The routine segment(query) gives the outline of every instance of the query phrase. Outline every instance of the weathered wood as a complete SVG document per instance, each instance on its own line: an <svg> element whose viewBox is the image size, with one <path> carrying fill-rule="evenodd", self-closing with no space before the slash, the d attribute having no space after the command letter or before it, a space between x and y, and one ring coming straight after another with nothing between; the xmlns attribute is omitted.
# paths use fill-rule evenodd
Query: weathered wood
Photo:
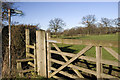
<svg viewBox="0 0 120 80"><path fill-rule="evenodd" d="M80 73L79 71L73 68L72 68L75 73L81 78L84 78ZM60 52L62 52L56 44L52 43L55 48ZM60 53L63 58L64 58L67 63L68 59L68 58L61 53Z"/></svg>
<svg viewBox="0 0 120 80"><path fill-rule="evenodd" d="M34 58L34 55L30 53L26 53L27 56L30 57Z"/></svg>
<svg viewBox="0 0 120 80"><path fill-rule="evenodd" d="M34 49L34 45L26 45L27 48L31 48Z"/></svg>
<svg viewBox="0 0 120 80"><path fill-rule="evenodd" d="M96 72L85 68L79 67L71 64L67 66L73 68L74 68L82 71L88 73L95 75L96 75ZM63 65L66 63L64 62L53 59L51 59L52 62Z"/></svg>
<svg viewBox="0 0 120 80"><path fill-rule="evenodd" d="M52 44L59 52L63 52L57 47L57 45L56 44L52 43ZM66 57L61 53L61 56L66 60L64 61L68 61L67 57Z"/></svg>
<svg viewBox="0 0 120 80"><path fill-rule="evenodd" d="M17 59L16 61L17 63L20 62L32 61L35 59L32 58L28 58L24 59Z"/></svg>
<svg viewBox="0 0 120 80"><path fill-rule="evenodd" d="M107 47L105 47L103 48L107 51L119 61L120 61L120 55L112 49Z"/></svg>
<svg viewBox="0 0 120 80"><path fill-rule="evenodd" d="M77 69L73 68L72 68L74 71L79 77L79 78L83 78L81 79L85 78L83 76Z"/></svg>
<svg viewBox="0 0 120 80"><path fill-rule="evenodd" d="M17 65L17 70L20 71L22 70L21 62L18 62ZM22 77L24 76L23 73L19 73L19 76Z"/></svg>
<svg viewBox="0 0 120 80"><path fill-rule="evenodd" d="M97 75L97 79L99 80L103 77L101 77L102 68L101 63L102 55L101 51L102 53L102 50L100 46L97 46L96 49L96 67Z"/></svg>
<svg viewBox="0 0 120 80"><path fill-rule="evenodd" d="M56 41L56 43L68 44L75 45L86 45L99 46L113 47L118 47L118 41L104 41L92 40L88 40L74 39L64 39L52 38L48 39L51 40Z"/></svg>
<svg viewBox="0 0 120 80"><path fill-rule="evenodd" d="M36 73L37 69L37 59L36 48L36 44L34 42L34 70Z"/></svg>
<svg viewBox="0 0 120 80"><path fill-rule="evenodd" d="M85 68L80 67L70 64L69 63L68 67L74 68L82 71L87 73L92 74L96 76L97 75L96 72ZM118 79L118 78L107 74L101 73L102 78L113 78ZM63 65L66 63L64 62L53 59L51 59L52 62Z"/></svg>
<svg viewBox="0 0 120 80"><path fill-rule="evenodd" d="M46 62L47 64L46 59L47 61L46 56L46 46L45 35L45 31L41 30L37 30L39 31L36 31L36 46L37 60L37 69L38 75L45 77L47 77L46 72L47 74L46 67Z"/></svg>
<svg viewBox="0 0 120 80"><path fill-rule="evenodd" d="M51 75L50 71L51 73L51 52L50 54L51 46L51 42L50 44L47 40L47 73L47 77L50 78L50 73ZM48 34L47 32L46 35L47 39L48 41L50 37L50 36L49 32Z"/></svg>
<svg viewBox="0 0 120 80"><path fill-rule="evenodd" d="M78 78L80 78L76 76L68 73L69 72L60 71L59 73L71 78L75 78L73 79ZM57 68L51 67L51 70L55 70L54 71L58 69L55 69Z"/></svg>
<svg viewBox="0 0 120 80"><path fill-rule="evenodd" d="M65 80L63 78L56 76L54 76L52 77L58 80Z"/></svg>
<svg viewBox="0 0 120 80"><path fill-rule="evenodd" d="M57 73L68 65L75 60L80 56L83 54L93 46L88 46L82 50L72 58L63 65L50 75L51 77Z"/></svg>
<svg viewBox="0 0 120 80"><path fill-rule="evenodd" d="M31 69L21 70L18 72L23 73L34 71L34 69L32 67Z"/></svg>
<svg viewBox="0 0 120 80"><path fill-rule="evenodd" d="M25 35L26 39L25 37L26 40L26 53L29 53L29 49L30 50L27 46L28 45L30 44L30 33L29 29L26 29L25 32L26 37ZM28 57L27 54L26 57Z"/></svg>
<svg viewBox="0 0 120 80"><path fill-rule="evenodd" d="M102 64L106 64L120 67L120 64L119 66L120 62L115 61L107 60L102 59L101 62ZM73 53L61 52L53 50L50 50L50 53L52 53L56 54L61 55L61 53L65 56L72 57L76 54ZM79 59L82 59L94 62L96 62L96 58L87 56L80 56Z"/></svg>
<svg viewBox="0 0 120 80"><path fill-rule="evenodd" d="M28 62L29 65L33 67L34 67L34 64L32 62Z"/></svg>

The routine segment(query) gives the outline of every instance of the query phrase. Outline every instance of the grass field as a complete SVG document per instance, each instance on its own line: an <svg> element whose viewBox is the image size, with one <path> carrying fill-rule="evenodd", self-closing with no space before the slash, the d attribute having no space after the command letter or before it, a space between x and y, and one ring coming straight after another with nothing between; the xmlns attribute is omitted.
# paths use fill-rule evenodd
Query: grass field
<svg viewBox="0 0 120 80"><path fill-rule="evenodd" d="M57 44L63 52L77 53L84 48L85 48L85 45L71 45L61 44ZM117 61L117 59L115 58L108 52L104 49L102 47L102 58L108 60L112 60ZM94 57L95 59L96 56L95 47L92 47L91 49L87 51L84 55L87 56ZM114 50L117 52L118 52L118 48L111 48Z"/></svg>
<svg viewBox="0 0 120 80"><path fill-rule="evenodd" d="M89 40L103 40L107 41L105 40L110 41L118 41L118 34L108 34L104 35L87 35L73 36L60 36L60 38L67 39L76 39Z"/></svg>
<svg viewBox="0 0 120 80"><path fill-rule="evenodd" d="M118 34L109 34L107 35L91 35L81 36L77 36L69 37L71 36L67 37L64 36L63 38L63 36L59 38L70 39L75 39L90 40L95 40L110 41L118 41ZM85 47L85 45L71 45L61 44L57 44L62 50L62 51L74 53L77 53ZM117 61L111 54L104 49L102 47L102 58L105 59L109 60L113 60ZM94 57L96 56L95 47L92 48L83 55ZM118 54L118 48L112 47L112 49L116 51Z"/></svg>

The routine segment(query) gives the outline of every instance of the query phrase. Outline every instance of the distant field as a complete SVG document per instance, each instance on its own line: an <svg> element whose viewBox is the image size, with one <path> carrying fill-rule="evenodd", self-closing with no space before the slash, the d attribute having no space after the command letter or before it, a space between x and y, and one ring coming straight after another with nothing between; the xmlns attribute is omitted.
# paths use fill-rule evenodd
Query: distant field
<svg viewBox="0 0 120 80"><path fill-rule="evenodd" d="M67 39L76 39L89 40L103 40L107 41L105 40L110 41L118 41L118 34L108 34L104 35L87 35L73 36L60 36L60 38Z"/></svg>
<svg viewBox="0 0 120 80"><path fill-rule="evenodd" d="M71 36L73 37L68 36L70 37L66 36L67 37L63 36L59 38L68 39L75 39L90 40L98 40L102 41L100 40L105 41L118 41L118 34L109 34L107 35L93 35L79 36ZM61 49L61 50L66 52L77 53L85 47L85 45L70 45L62 44L58 44L58 45ZM105 59L109 60L113 60L117 61L111 54L104 49L102 47L102 58ZM95 57L96 56L95 47L92 48L84 54L87 56ZM118 54L118 48L116 48L112 47L112 49L116 51Z"/></svg>

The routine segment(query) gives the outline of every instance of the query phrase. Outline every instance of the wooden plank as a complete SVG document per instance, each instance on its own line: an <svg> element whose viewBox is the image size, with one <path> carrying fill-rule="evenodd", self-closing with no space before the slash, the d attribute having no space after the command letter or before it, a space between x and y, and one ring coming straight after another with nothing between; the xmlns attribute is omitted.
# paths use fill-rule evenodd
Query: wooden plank
<svg viewBox="0 0 120 80"><path fill-rule="evenodd" d="M74 78L80 78L76 76L68 73L69 72L60 71L59 73L68 77L72 78L76 79ZM55 70L54 71L58 69L55 69L57 68L51 67L51 70Z"/></svg>
<svg viewBox="0 0 120 80"><path fill-rule="evenodd" d="M52 73L50 73L51 69L51 52L50 54L51 46L51 42L50 44L47 40L47 73L48 76L46 77L50 78L50 74ZM50 34L48 33L46 35L47 37L47 39L48 41L50 37Z"/></svg>
<svg viewBox="0 0 120 80"><path fill-rule="evenodd" d="M101 73L102 78L107 78L111 80L120 80L118 77L115 77L107 74Z"/></svg>
<svg viewBox="0 0 120 80"><path fill-rule="evenodd" d="M45 35L45 31L41 30L37 30L39 31L36 31L36 46L37 60L37 69L38 75L45 77L47 77L46 72L47 74L46 66L47 62L45 61L47 60L46 57L47 59L46 54L46 44Z"/></svg>
<svg viewBox="0 0 120 80"><path fill-rule="evenodd" d="M58 80L65 80L63 78L56 76L54 76L52 77Z"/></svg>
<svg viewBox="0 0 120 80"><path fill-rule="evenodd" d="M61 55L61 54L65 56L73 57L75 54L73 53L64 52L52 50L50 50L50 53L53 53Z"/></svg>
<svg viewBox="0 0 120 80"><path fill-rule="evenodd" d="M96 49L96 65L97 77L98 80L102 78L101 75L102 68L101 64L102 54L101 55L102 50L100 46L97 46Z"/></svg>
<svg viewBox="0 0 120 80"><path fill-rule="evenodd" d="M93 46L88 46L82 50L72 58L63 65L49 76L51 77L57 73L68 65L75 60L80 56L83 54Z"/></svg>
<svg viewBox="0 0 120 80"><path fill-rule="evenodd" d="M120 64L119 66L120 62L115 61L107 60L102 59L101 62L102 64L106 64L120 67ZM65 56L72 57L76 54L73 53L61 52L53 50L50 50L50 53L54 53L60 55L61 55L61 53ZM96 62L96 58L87 56L80 56L79 59L82 59L94 62Z"/></svg>
<svg viewBox="0 0 120 80"><path fill-rule="evenodd" d="M28 48L34 49L34 45L26 45L27 49Z"/></svg>
<svg viewBox="0 0 120 80"><path fill-rule="evenodd" d="M88 40L74 39L63 39L55 38L51 38L48 40L52 40L56 41L56 43L68 44L75 45L87 45L100 46L113 47L118 47L118 41L106 41L92 40Z"/></svg>
<svg viewBox="0 0 120 80"><path fill-rule="evenodd" d="M24 73L34 71L34 68L31 69L21 70L17 72Z"/></svg>
<svg viewBox="0 0 120 80"><path fill-rule="evenodd" d="M105 47L103 48L107 51L119 61L120 61L120 55L112 49L107 47Z"/></svg>
<svg viewBox="0 0 120 80"><path fill-rule="evenodd" d="M71 64L67 66L73 68L74 68L82 71L87 73L92 74L96 76L97 75L96 72L85 68L79 67ZM101 73L102 78L113 78L118 79L118 78L107 74ZM64 62L53 59L51 59L52 62L63 65L64 64L66 63Z"/></svg>
<svg viewBox="0 0 120 80"><path fill-rule="evenodd" d="M35 73L37 70L37 59L36 48L36 44L34 42L34 67Z"/></svg>
<svg viewBox="0 0 120 80"><path fill-rule="evenodd" d="M82 74L76 69L72 68L79 77L80 78L84 79L82 78L84 78Z"/></svg>
<svg viewBox="0 0 120 80"><path fill-rule="evenodd" d="M85 68L75 66L75 65L70 64L70 65L67 66L73 68L74 68L82 71L88 73L95 75L96 75L96 72ZM63 65L64 64L66 63L64 62L53 59L51 59L52 62Z"/></svg>
<svg viewBox="0 0 120 80"><path fill-rule="evenodd" d="M28 62L29 65L33 67L34 67L34 64L32 62Z"/></svg>
<svg viewBox="0 0 120 80"><path fill-rule="evenodd" d="M110 60L106 60L102 59L101 62L102 64L106 64L116 66L120 67L120 64L119 66L120 62L112 61ZM80 56L79 59L82 59L94 62L96 62L96 58L91 57L87 56Z"/></svg>
<svg viewBox="0 0 120 80"><path fill-rule="evenodd" d="M72 68L75 73L81 78L85 78L79 73L79 71L73 68ZM56 44L52 43L55 48L60 52L62 52ZM68 59L68 58L61 53L59 54L64 58L67 63Z"/></svg>
<svg viewBox="0 0 120 80"><path fill-rule="evenodd" d="M57 45L56 44L52 43L52 44L59 52L63 52L57 47ZM66 60L64 61L68 61L67 57L66 57L61 53L61 56Z"/></svg>
<svg viewBox="0 0 120 80"><path fill-rule="evenodd" d="M28 45L30 44L30 33L29 29L26 29L25 32L26 46L26 53L29 53L29 48L27 46ZM28 57L27 54L26 57Z"/></svg>
<svg viewBox="0 0 120 80"><path fill-rule="evenodd" d="M32 58L28 58L24 59L17 59L16 61L17 63L20 62L32 61L35 59Z"/></svg>
<svg viewBox="0 0 120 80"><path fill-rule="evenodd" d="M34 58L34 55L30 53L26 53L27 56L30 57Z"/></svg>
<svg viewBox="0 0 120 80"><path fill-rule="evenodd" d="M18 62L17 65L17 71L21 71L22 69L21 62ZM19 76L22 77L24 76L23 73L19 73Z"/></svg>

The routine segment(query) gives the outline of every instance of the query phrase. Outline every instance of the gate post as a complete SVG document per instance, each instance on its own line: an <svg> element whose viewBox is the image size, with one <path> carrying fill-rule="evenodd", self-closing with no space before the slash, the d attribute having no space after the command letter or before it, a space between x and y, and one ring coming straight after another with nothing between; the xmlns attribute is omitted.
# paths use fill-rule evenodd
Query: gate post
<svg viewBox="0 0 120 80"><path fill-rule="evenodd" d="M25 32L26 37L25 35L26 38L26 45L30 45L30 33L29 29L26 29ZM29 53L29 49L30 48L26 47L26 58L28 58L27 54Z"/></svg>
<svg viewBox="0 0 120 80"><path fill-rule="evenodd" d="M49 43L50 33L48 33L46 34L47 44L47 77L50 78L51 70L51 52L50 54L51 47L51 43Z"/></svg>
<svg viewBox="0 0 120 80"><path fill-rule="evenodd" d="M97 75L97 80L102 80L102 75L101 77L102 71L102 66L101 62L102 58L102 47L100 46L96 46L96 69L97 73L96 71Z"/></svg>
<svg viewBox="0 0 120 80"><path fill-rule="evenodd" d="M46 72L47 74L46 70L47 72L46 67L47 67L46 62L47 58L46 60L46 44L45 31L43 30L39 30L37 31L36 32L36 47L37 61L37 69L38 75L45 77L47 77L47 76Z"/></svg>

